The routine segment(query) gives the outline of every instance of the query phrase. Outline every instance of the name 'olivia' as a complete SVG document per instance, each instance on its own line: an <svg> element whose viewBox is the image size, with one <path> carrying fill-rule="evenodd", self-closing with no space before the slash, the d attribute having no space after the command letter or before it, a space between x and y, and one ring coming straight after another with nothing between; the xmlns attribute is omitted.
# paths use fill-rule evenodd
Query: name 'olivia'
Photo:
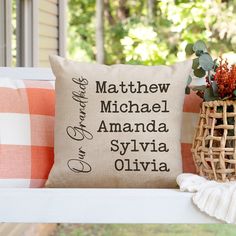
<svg viewBox="0 0 236 236"><path fill-rule="evenodd" d="M162 83L155 84L157 83L150 84L146 84L140 81L131 81L127 83L126 83L123 81L118 84L119 85L111 83L109 84L108 85L107 81L96 81L96 93L120 93L118 92L125 93L158 93L156 92L163 93L167 93L170 86L170 83Z"/></svg>

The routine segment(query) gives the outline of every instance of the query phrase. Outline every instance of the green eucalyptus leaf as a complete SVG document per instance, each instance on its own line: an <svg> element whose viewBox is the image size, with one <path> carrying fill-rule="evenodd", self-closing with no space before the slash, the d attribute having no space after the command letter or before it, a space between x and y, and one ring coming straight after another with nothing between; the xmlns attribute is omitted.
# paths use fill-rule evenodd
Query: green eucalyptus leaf
<svg viewBox="0 0 236 236"><path fill-rule="evenodd" d="M201 50L197 50L195 53L196 56L199 57L205 52Z"/></svg>
<svg viewBox="0 0 236 236"><path fill-rule="evenodd" d="M212 101L216 100L216 96L215 98L214 93L212 87L209 87L205 89L204 96L204 100L207 101Z"/></svg>
<svg viewBox="0 0 236 236"><path fill-rule="evenodd" d="M185 94L190 94L190 89L187 85L185 89Z"/></svg>
<svg viewBox="0 0 236 236"><path fill-rule="evenodd" d="M212 87L213 93L215 97L219 97L218 90L218 86L216 82L217 81L214 81L211 83Z"/></svg>
<svg viewBox="0 0 236 236"><path fill-rule="evenodd" d="M216 70L218 67L219 66L218 61L216 58L213 62L214 62L213 70L216 72Z"/></svg>
<svg viewBox="0 0 236 236"><path fill-rule="evenodd" d="M207 48L205 42L201 40L198 40L193 46L194 53L195 52L200 51L207 52Z"/></svg>
<svg viewBox="0 0 236 236"><path fill-rule="evenodd" d="M216 59L213 61L215 66L216 64L217 66L217 59Z"/></svg>
<svg viewBox="0 0 236 236"><path fill-rule="evenodd" d="M199 68L194 70L193 71L194 75L197 77L201 78L205 76L206 72L206 71L201 68Z"/></svg>
<svg viewBox="0 0 236 236"><path fill-rule="evenodd" d="M191 89L194 91L205 91L206 89L206 85L202 85L200 86L196 86Z"/></svg>
<svg viewBox="0 0 236 236"><path fill-rule="evenodd" d="M187 56L190 56L194 53L193 48L193 44L187 44L186 49L185 47L185 52Z"/></svg>
<svg viewBox="0 0 236 236"><path fill-rule="evenodd" d="M215 76L213 74L209 76L211 77L209 79L212 81L214 81Z"/></svg>
<svg viewBox="0 0 236 236"><path fill-rule="evenodd" d="M236 90L234 90L233 93L236 98Z"/></svg>
<svg viewBox="0 0 236 236"><path fill-rule="evenodd" d="M192 69L196 70L194 69L197 69L199 66L199 58L195 58L194 60L193 58Z"/></svg>
<svg viewBox="0 0 236 236"><path fill-rule="evenodd" d="M199 59L199 63L203 70L204 69L206 71L208 71L212 69L214 65L214 63L212 57L207 53L202 53L204 54L200 55Z"/></svg>
<svg viewBox="0 0 236 236"><path fill-rule="evenodd" d="M192 81L192 77L189 75L187 82L187 86L189 86L190 85Z"/></svg>

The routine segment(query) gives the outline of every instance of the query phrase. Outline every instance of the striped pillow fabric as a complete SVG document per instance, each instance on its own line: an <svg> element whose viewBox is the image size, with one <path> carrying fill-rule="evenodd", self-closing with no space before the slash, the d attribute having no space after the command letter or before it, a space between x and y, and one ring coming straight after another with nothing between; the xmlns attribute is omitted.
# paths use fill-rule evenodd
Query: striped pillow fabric
<svg viewBox="0 0 236 236"><path fill-rule="evenodd" d="M191 94L185 96L184 104L183 109L182 128L181 135L181 150L182 154L183 172L188 173L196 173L196 171L192 156L191 150L194 133L197 125L202 100L193 92L191 92Z"/></svg>
<svg viewBox="0 0 236 236"><path fill-rule="evenodd" d="M54 125L55 103L54 94L55 96L54 85L54 81L12 80L14 79L0 79L0 187L43 187L53 163L54 155L53 144L54 146Z"/></svg>

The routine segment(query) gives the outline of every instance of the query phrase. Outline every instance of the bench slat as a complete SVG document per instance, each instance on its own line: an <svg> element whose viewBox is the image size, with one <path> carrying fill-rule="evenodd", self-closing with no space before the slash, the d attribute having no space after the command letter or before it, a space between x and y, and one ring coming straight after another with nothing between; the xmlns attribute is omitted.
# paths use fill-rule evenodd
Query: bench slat
<svg viewBox="0 0 236 236"><path fill-rule="evenodd" d="M0 189L0 222L14 222L18 223L22 222L29 223L103 223L217 223L218 221L200 212L193 204L191 199L192 193L184 193L174 189Z"/></svg>

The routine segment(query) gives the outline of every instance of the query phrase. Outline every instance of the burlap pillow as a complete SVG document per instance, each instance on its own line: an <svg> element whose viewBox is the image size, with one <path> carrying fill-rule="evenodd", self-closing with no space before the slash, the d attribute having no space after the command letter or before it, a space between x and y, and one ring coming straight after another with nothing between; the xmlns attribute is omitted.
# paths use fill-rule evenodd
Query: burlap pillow
<svg viewBox="0 0 236 236"><path fill-rule="evenodd" d="M182 111L186 81L191 69L191 61L182 62L172 66L150 66L118 65L109 66L97 64L79 63L56 56L52 56L50 60L53 71L56 77L56 111L55 144L55 160L46 187L133 187L137 188L176 187L175 177L182 172L182 166L180 146L180 135Z"/></svg>

